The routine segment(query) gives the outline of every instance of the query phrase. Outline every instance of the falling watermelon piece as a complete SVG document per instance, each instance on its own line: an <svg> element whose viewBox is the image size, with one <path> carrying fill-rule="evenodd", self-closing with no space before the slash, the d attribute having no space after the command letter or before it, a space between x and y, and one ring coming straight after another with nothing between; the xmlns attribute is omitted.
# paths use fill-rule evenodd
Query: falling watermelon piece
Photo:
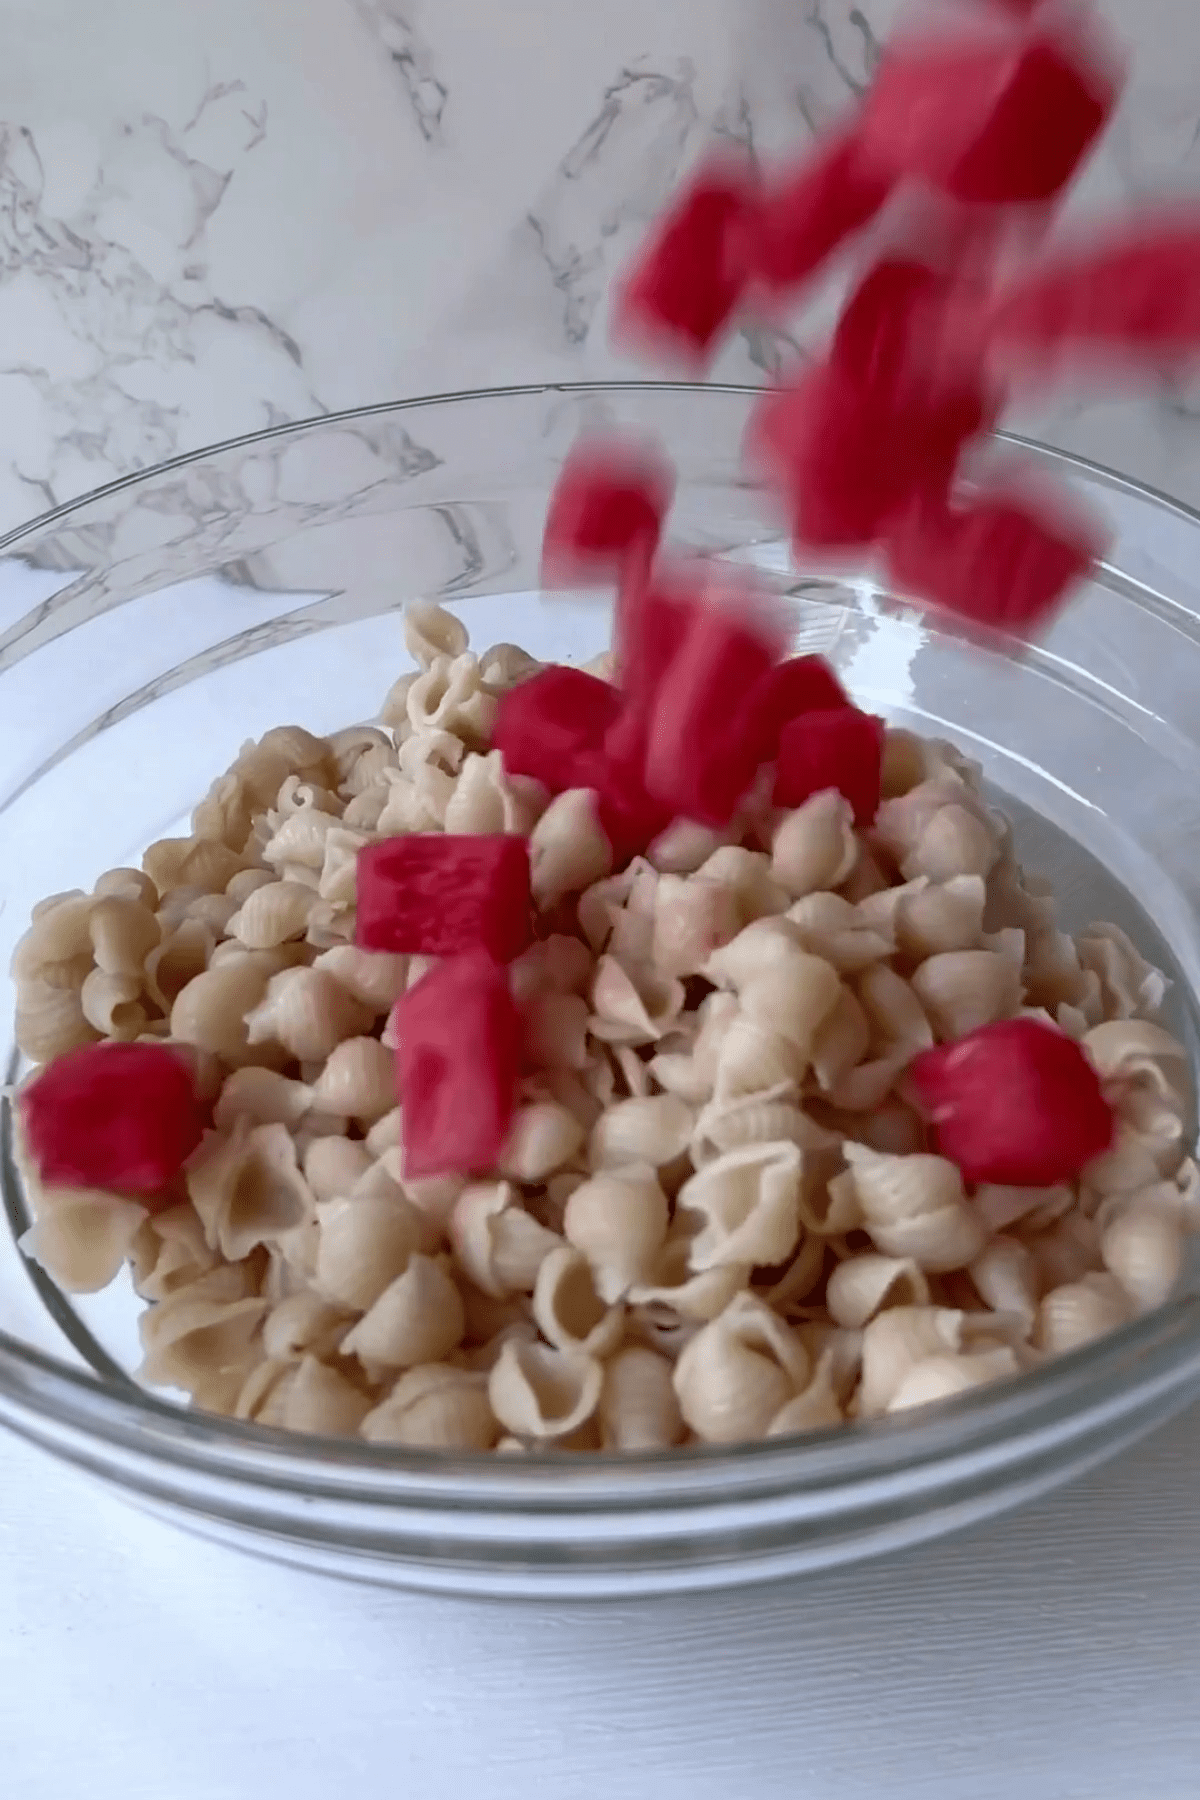
<svg viewBox="0 0 1200 1800"><path fill-rule="evenodd" d="M819 273L834 253L875 218L891 192L891 178L863 171L854 129L828 136L794 166L774 176L765 187L752 234L754 281L772 294L793 294Z"/></svg>
<svg viewBox="0 0 1200 1800"><path fill-rule="evenodd" d="M507 772L537 779L553 794L574 787L596 785L605 735L624 710L622 696L616 687L582 670L553 664L501 695L493 728L492 747L501 751Z"/></svg>
<svg viewBox="0 0 1200 1800"><path fill-rule="evenodd" d="M848 800L859 828L871 824L880 803L884 730L883 721L849 704L832 709L802 714L785 726L779 736L773 798L776 806L794 809L819 792L835 790Z"/></svg>
<svg viewBox="0 0 1200 1800"><path fill-rule="evenodd" d="M914 1092L935 1130L940 1153L956 1164L968 1182L1044 1188L1071 1180L1112 1145L1116 1123L1097 1074L1080 1046L1053 1026L1034 1019L1017 1019L988 1025L951 1044L922 1052L909 1067Z"/></svg>
<svg viewBox="0 0 1200 1800"><path fill-rule="evenodd" d="M207 1114L197 1096L193 1070L183 1053L163 1045L98 1043L73 1050L56 1059L21 1090L18 1105L26 1145L42 1181L51 1186L98 1189L135 1196L152 1211L152 1197L163 1194L200 1142Z"/></svg>
<svg viewBox="0 0 1200 1800"><path fill-rule="evenodd" d="M1098 31L1039 29L998 21L995 27L943 33L914 33L892 40L865 98L859 122L859 151L864 166L882 177L923 179L960 202L997 206L1037 204L1054 198L1072 177L1110 118L1120 87L1119 66Z"/></svg>
<svg viewBox="0 0 1200 1800"><path fill-rule="evenodd" d="M397 1085L403 1116L403 1176L412 1179L448 1174L473 1174L495 1166L512 1121L522 1050L522 1023L504 972L482 948L453 957L427 973L397 1001L388 1023L388 1040L395 1045Z"/></svg>
<svg viewBox="0 0 1200 1800"><path fill-rule="evenodd" d="M542 577L544 585L566 587L616 578L635 545L656 546L674 493L674 475L667 462L643 447L619 440L594 439L581 442L569 453L550 499L543 538Z"/></svg>
<svg viewBox="0 0 1200 1800"><path fill-rule="evenodd" d="M361 948L388 953L451 957L479 947L498 962L510 961L528 946L532 935L529 852L526 840L518 836L415 833L383 839L360 849L357 861L356 944Z"/></svg>
<svg viewBox="0 0 1200 1800"><path fill-rule="evenodd" d="M618 342L665 352L693 366L700 366L739 304L751 275L751 249L757 224L760 196L757 179L748 165L723 159L704 164L657 223L618 290L614 303L613 332Z"/></svg>
<svg viewBox="0 0 1200 1800"><path fill-rule="evenodd" d="M988 333L989 350L1003 367L1029 365L1037 378L1046 364L1074 357L1140 363L1157 370L1165 360L1194 359L1200 350L1200 210L1192 205L1109 230L1070 251L1061 251L1003 290L992 310Z"/></svg>
<svg viewBox="0 0 1200 1800"><path fill-rule="evenodd" d="M1019 633L1043 625L1064 605L1074 586L1092 570L1102 545L1100 529L1065 504L1055 506L1051 494L1042 492L1035 503L1019 493L983 494L958 506L936 498L918 501L892 523L884 545L884 559L890 579L897 588L976 624Z"/></svg>

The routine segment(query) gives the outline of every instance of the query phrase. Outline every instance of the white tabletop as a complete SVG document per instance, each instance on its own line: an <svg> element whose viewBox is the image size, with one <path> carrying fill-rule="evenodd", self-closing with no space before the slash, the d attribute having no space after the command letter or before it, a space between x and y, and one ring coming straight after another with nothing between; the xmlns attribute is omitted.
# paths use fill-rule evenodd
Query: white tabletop
<svg viewBox="0 0 1200 1800"><path fill-rule="evenodd" d="M1200 1412L1194 1412L1104 1471L1029 1510L915 1553L785 1585L713 1596L572 1607L445 1601L307 1576L192 1539L148 1518L13 1440L0 1440L0 1788L14 1800L219 1800L330 1800L331 1796L580 1800L1177 1800L1200 1794Z"/></svg>

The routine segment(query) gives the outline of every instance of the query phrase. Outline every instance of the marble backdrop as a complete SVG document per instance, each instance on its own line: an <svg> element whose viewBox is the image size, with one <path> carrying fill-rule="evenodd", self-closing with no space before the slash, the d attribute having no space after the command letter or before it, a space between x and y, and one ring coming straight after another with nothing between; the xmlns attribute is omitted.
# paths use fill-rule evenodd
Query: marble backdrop
<svg viewBox="0 0 1200 1800"><path fill-rule="evenodd" d="M718 135L770 154L805 137L864 83L897 6L892 0L457 0L0 0L0 529L161 458L281 420L415 392L630 372L606 345L606 283L683 169ZM1110 20L1135 49L1135 73L1116 127L1076 201L1094 207L1200 183L1200 9L1195 0L1107 0ZM1139 399L1075 401L1027 424L1200 503L1200 399L1165 387ZM777 334L747 332L721 360L721 377L759 380L789 347ZM796 343L819 328L812 317L796 321Z"/></svg>

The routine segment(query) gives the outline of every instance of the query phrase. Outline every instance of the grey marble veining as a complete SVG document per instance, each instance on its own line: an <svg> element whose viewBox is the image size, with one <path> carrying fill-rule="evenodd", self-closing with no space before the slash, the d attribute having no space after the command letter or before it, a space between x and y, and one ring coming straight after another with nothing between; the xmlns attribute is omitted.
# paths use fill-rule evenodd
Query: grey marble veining
<svg viewBox="0 0 1200 1800"><path fill-rule="evenodd" d="M798 148L863 89L898 9L896 0L663 0L649 13L635 0L518 0L496 12L462 0L337 0L297 13L266 0L177 0L168 17L156 0L112 0L101 16L78 0L0 0L10 42L0 81L0 527L181 452L273 423L405 394L516 382L644 374L609 345L606 304L612 280L668 192L709 144L731 139L766 160ZM1109 0L1108 17L1135 50L1132 80L1109 138L1081 185L1075 210L1098 210L1200 186L1200 15L1192 0ZM1200 501L1200 395L1162 383L1134 396L1056 395L1015 422ZM782 324L740 332L714 370L721 379L759 381L822 337L829 300Z"/></svg>

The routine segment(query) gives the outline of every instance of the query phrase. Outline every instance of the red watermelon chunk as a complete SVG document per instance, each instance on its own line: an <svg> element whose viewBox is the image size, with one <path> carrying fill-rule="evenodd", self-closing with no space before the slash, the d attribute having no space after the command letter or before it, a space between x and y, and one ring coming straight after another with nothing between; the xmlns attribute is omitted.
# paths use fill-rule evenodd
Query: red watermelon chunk
<svg viewBox="0 0 1200 1800"><path fill-rule="evenodd" d="M1071 355L1140 360L1157 368L1165 358L1193 358L1200 349L1200 210L1192 205L1107 232L1077 249L1055 255L1000 295L990 320L989 347L1002 363L1032 364L1035 374L1046 361Z"/></svg>
<svg viewBox="0 0 1200 1800"><path fill-rule="evenodd" d="M880 210L891 189L890 177L863 170L859 157L855 132L850 130L828 137L790 169L776 176L767 184L752 235L754 277L764 288L773 293L791 293L814 277L837 249L866 226Z"/></svg>
<svg viewBox="0 0 1200 1800"><path fill-rule="evenodd" d="M73 1050L54 1060L21 1091L18 1104L26 1145L43 1182L52 1186L98 1189L133 1195L152 1212L154 1196L162 1195L201 1140L207 1113L196 1095L193 1071L183 1053L164 1045L98 1043ZM170 1205L174 1196L166 1195L159 1204Z"/></svg>
<svg viewBox="0 0 1200 1800"><path fill-rule="evenodd" d="M747 699L746 709L758 732L759 764L775 760L781 730L800 715L852 706L851 702L829 664L821 656L807 655L776 664L758 684Z"/></svg>
<svg viewBox="0 0 1200 1800"><path fill-rule="evenodd" d="M414 1179L447 1174L475 1174L495 1166L511 1125L521 1060L523 1027L504 972L482 948L453 957L429 972L398 1000L389 1019L388 1037L396 1046L397 1087L403 1114L403 1176Z"/></svg>
<svg viewBox="0 0 1200 1800"><path fill-rule="evenodd" d="M528 946L532 933L528 842L518 836L416 833L382 840L361 848L357 861L356 944L361 948L388 953L451 957L479 947L499 963L511 960Z"/></svg>
<svg viewBox="0 0 1200 1800"><path fill-rule="evenodd" d="M761 467L787 507L794 540L798 548L836 550L862 547L878 540L888 522L916 492L947 487L960 448L944 434L922 430L922 421L895 416L876 406L840 368L821 363L808 370L793 387L774 390L757 403L747 435L747 455Z"/></svg>
<svg viewBox="0 0 1200 1800"><path fill-rule="evenodd" d="M635 544L656 545L674 492L674 474L664 460L629 442L597 440L581 442L567 457L550 500L543 537L542 580L549 587L608 580L617 575Z"/></svg>
<svg viewBox="0 0 1200 1800"><path fill-rule="evenodd" d="M968 1182L1046 1188L1074 1179L1088 1163L1111 1147L1115 1120L1096 1073L1080 1046L1056 1028L1035 1019L1015 1019L984 1026L954 1043L922 1052L910 1066L913 1089L935 1129L940 1153L956 1164Z"/></svg>
<svg viewBox="0 0 1200 1800"><path fill-rule="evenodd" d="M508 773L531 776L555 794L571 787L596 785L605 735L623 711L622 695L613 685L581 670L554 664L500 696L493 730L492 747L501 750Z"/></svg>
<svg viewBox="0 0 1200 1800"><path fill-rule="evenodd" d="M692 365L700 364L739 304L751 272L750 255L758 218L759 187L750 167L727 160L714 160L700 169L657 223L615 297L612 327L617 340L670 353Z"/></svg>
<svg viewBox="0 0 1200 1800"><path fill-rule="evenodd" d="M961 202L996 205L1031 204L1050 200L1066 185L1108 121L1120 86L1115 60L1094 30L1086 37L999 23L995 29L940 34L913 33L892 42L864 102L860 123L860 148L864 166L883 176L922 178Z"/></svg>
<svg viewBox="0 0 1200 1800"><path fill-rule="evenodd" d="M982 369L983 296L974 282L911 260L895 258L882 260L871 270L848 301L834 335L830 359L868 399L872 410L891 418L902 418L921 436L926 456L945 458L950 464L965 441L993 424L999 410L995 398L985 390Z"/></svg>
<svg viewBox="0 0 1200 1800"><path fill-rule="evenodd" d="M769 615L759 595L714 587L714 576L698 570L699 600L686 636L659 683L648 722L645 768L645 790L669 812L715 827L725 826L752 784L761 760L758 720L746 710L746 700L776 662L786 641L781 625Z"/></svg>
<svg viewBox="0 0 1200 1800"><path fill-rule="evenodd" d="M779 738L773 799L776 806L794 809L819 792L837 790L852 805L856 826L870 825L880 803L884 722L849 704L832 709L802 714L784 727Z"/></svg>
<svg viewBox="0 0 1200 1800"><path fill-rule="evenodd" d="M1064 602L1072 586L1092 569L1101 544L1100 533L1080 516L1042 500L1033 505L1023 495L999 493L956 506L934 499L918 502L892 524L884 546L886 566L895 586L982 626L1018 632L1045 623Z"/></svg>

